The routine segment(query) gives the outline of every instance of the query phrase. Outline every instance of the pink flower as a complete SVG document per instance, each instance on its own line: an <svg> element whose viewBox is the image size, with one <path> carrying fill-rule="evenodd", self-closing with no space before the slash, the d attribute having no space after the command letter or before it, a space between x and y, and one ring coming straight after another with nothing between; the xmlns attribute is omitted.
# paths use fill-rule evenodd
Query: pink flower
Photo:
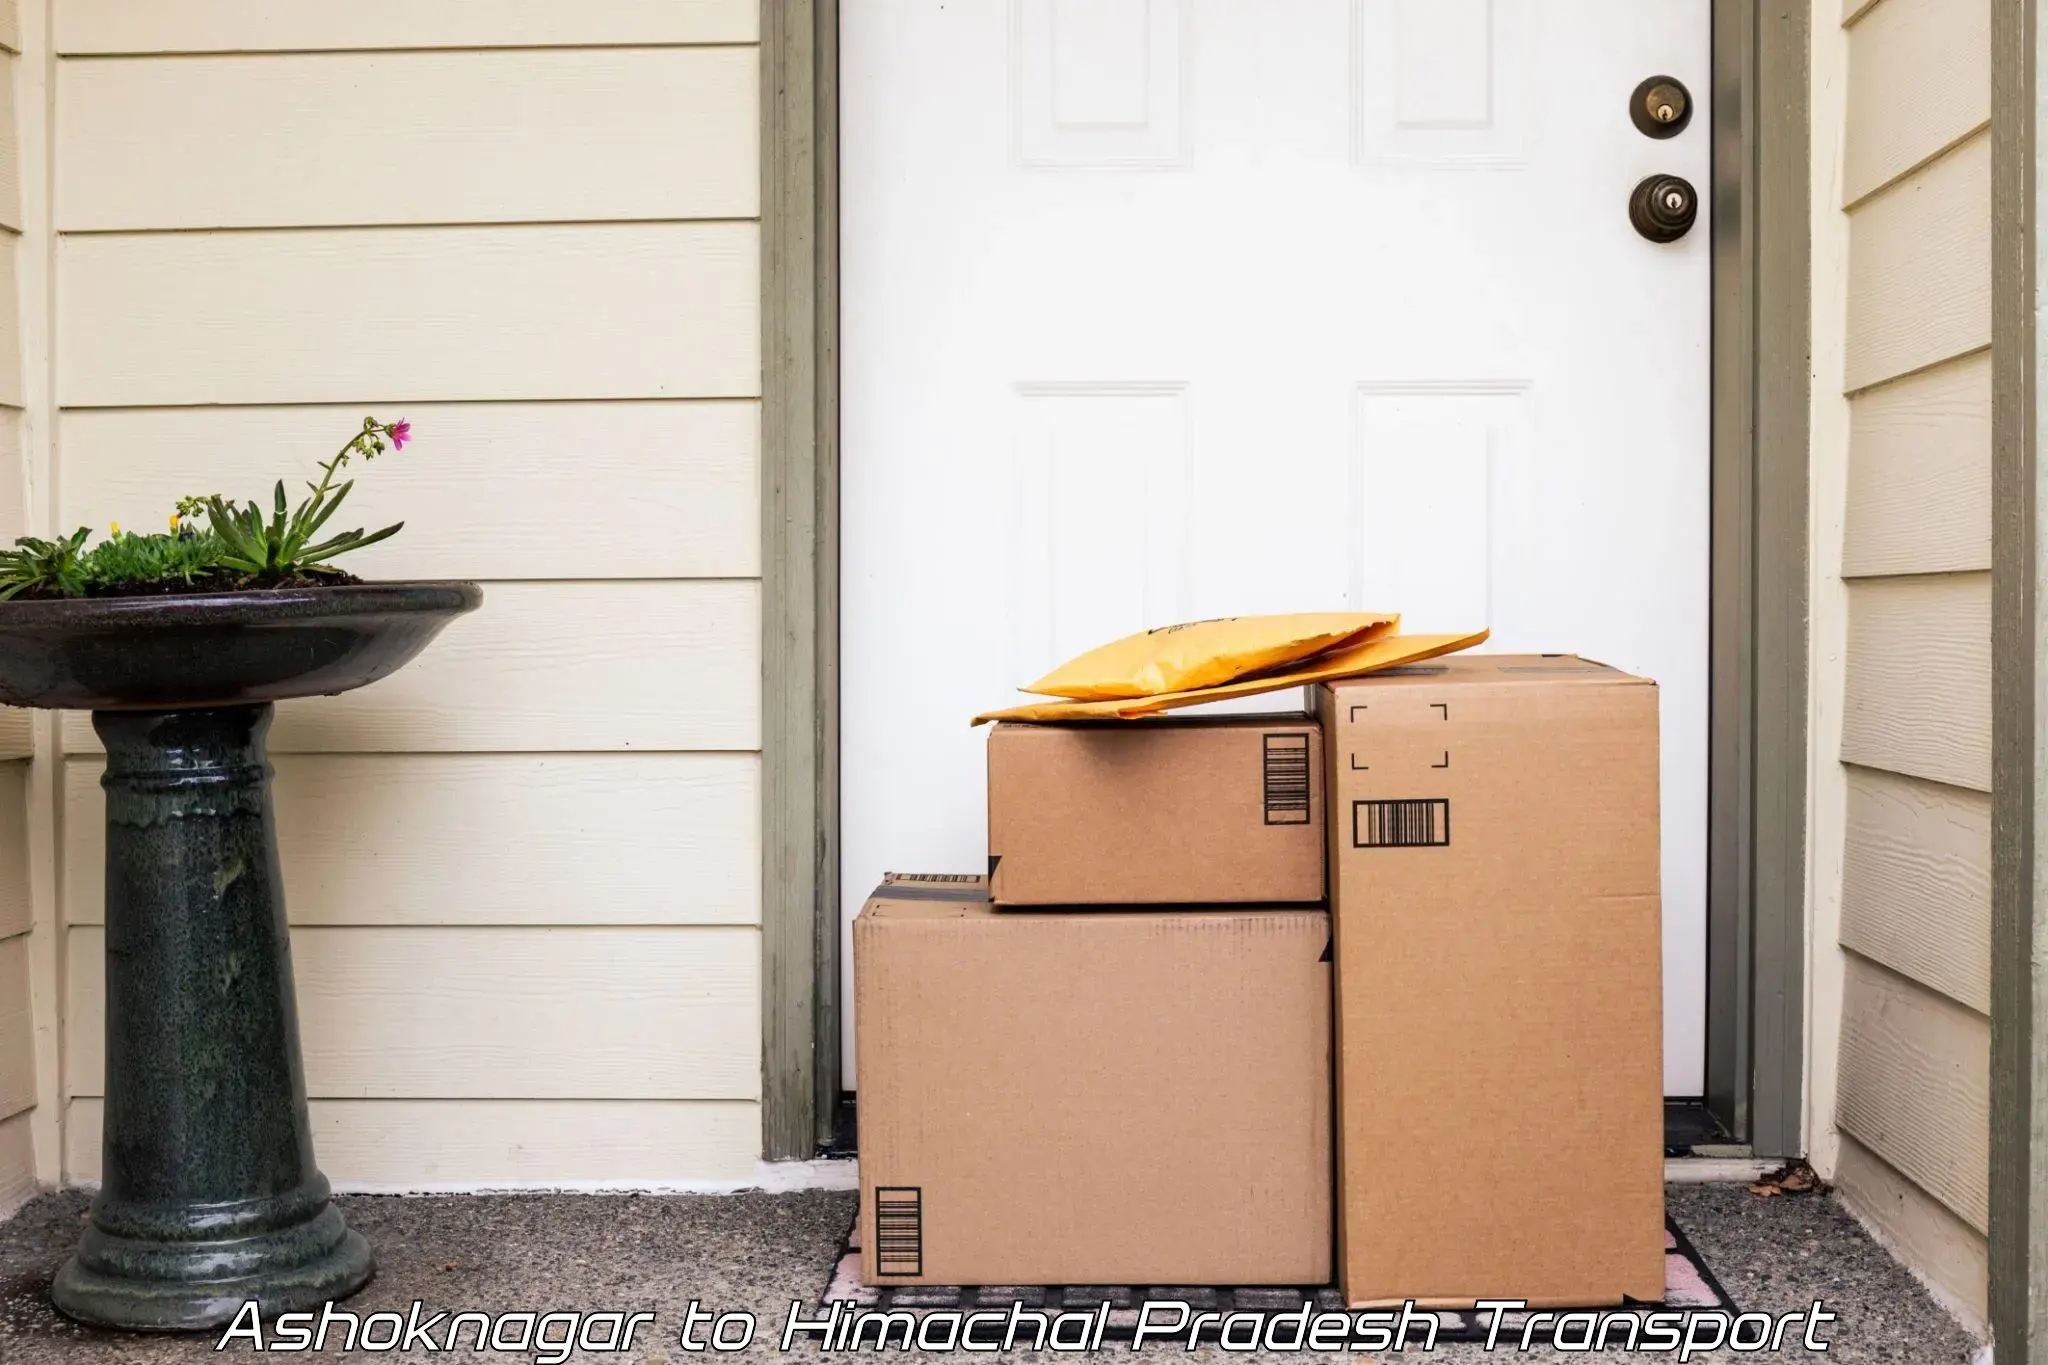
<svg viewBox="0 0 2048 1365"><path fill-rule="evenodd" d="M411 438L410 423L406 420L401 420L387 429L392 442L394 451L401 450Z"/></svg>

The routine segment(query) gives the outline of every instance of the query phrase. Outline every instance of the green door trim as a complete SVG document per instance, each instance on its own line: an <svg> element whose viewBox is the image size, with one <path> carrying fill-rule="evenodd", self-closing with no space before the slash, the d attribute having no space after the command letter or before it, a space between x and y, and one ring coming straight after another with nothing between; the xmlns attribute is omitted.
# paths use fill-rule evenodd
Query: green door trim
<svg viewBox="0 0 2048 1365"><path fill-rule="evenodd" d="M838 703L837 0L772 0L761 7L762 551L762 1151L768 1160L808 1159L830 1140L839 1091Z"/></svg>
<svg viewBox="0 0 2048 1365"><path fill-rule="evenodd" d="M1713 7L1713 420L1707 1103L1736 1139L1768 1157L1804 1155L1809 498L1810 242L1808 99L1808 6L1790 1L1717 0Z"/></svg>
<svg viewBox="0 0 2048 1365"><path fill-rule="evenodd" d="M1992 363L1993 367L1992 868L1989 1208L1989 1311L1997 1356L2008 1365L2048 1362L2048 1082L2043 991L2048 989L2048 893L2035 854L2048 810L2048 714L2041 690L2048 674L2040 665L2048 637L2042 589L2048 565L2038 533L2048 489L2040 457L2042 340L2035 318L2044 300L2042 260L2040 158L2048 147L2039 83L2041 30L2036 0L1994 0L1992 8Z"/></svg>

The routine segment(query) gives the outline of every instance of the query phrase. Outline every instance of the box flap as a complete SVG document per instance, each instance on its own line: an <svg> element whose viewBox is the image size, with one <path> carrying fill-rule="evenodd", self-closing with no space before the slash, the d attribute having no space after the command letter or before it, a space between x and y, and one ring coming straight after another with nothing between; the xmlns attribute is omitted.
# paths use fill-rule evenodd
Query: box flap
<svg viewBox="0 0 2048 1365"><path fill-rule="evenodd" d="M919 919L948 918L992 912L988 878L980 874L903 874L886 873L861 910L859 919Z"/></svg>
<svg viewBox="0 0 2048 1365"><path fill-rule="evenodd" d="M1463 653L1393 667L1364 676L1332 680L1323 684L1326 689L1455 683L1547 684L1653 686L1651 680L1628 673L1610 665L1571 654L1485 654Z"/></svg>

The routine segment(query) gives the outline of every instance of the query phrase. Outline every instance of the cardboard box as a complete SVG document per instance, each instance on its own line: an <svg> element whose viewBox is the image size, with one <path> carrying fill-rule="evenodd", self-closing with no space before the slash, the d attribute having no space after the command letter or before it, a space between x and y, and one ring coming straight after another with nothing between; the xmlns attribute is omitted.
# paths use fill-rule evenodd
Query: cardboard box
<svg viewBox="0 0 2048 1365"><path fill-rule="evenodd" d="M1309 715L1297 714L1160 719L1090 724L997 724L988 739L989 849L994 898L1004 905L1317 904L1324 900L1324 810L1320 728Z"/></svg>
<svg viewBox="0 0 2048 1365"><path fill-rule="evenodd" d="M1329 920L1320 909L1007 913L991 907L984 882L953 879L885 882L854 923L863 1274L871 1284L1325 1284L1332 1268Z"/></svg>
<svg viewBox="0 0 2048 1365"><path fill-rule="evenodd" d="M1343 1288L1354 1306L1415 1299L1453 1307L1483 1298L1524 1298L1537 1305L1590 1306L1664 1297L1657 690L1652 683L1571 656L1463 656L1318 688L1333 794L1331 876L1337 964L1339 1251Z"/></svg>

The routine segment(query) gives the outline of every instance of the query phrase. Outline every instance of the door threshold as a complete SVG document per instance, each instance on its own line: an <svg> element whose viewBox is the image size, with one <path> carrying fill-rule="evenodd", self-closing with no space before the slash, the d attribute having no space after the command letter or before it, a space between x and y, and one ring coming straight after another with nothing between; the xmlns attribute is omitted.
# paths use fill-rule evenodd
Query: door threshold
<svg viewBox="0 0 2048 1365"><path fill-rule="evenodd" d="M1695 1156L1667 1157L1664 1163L1665 1184L1686 1184L1753 1183L1785 1164L1781 1161L1751 1157Z"/></svg>

